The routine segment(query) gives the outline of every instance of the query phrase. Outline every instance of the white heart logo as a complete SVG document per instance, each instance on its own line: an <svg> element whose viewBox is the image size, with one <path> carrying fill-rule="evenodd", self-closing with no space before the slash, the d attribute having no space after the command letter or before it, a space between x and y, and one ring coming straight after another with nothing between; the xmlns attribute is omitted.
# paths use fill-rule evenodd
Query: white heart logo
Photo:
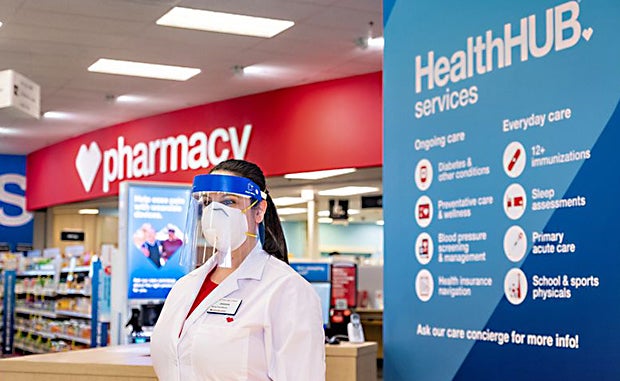
<svg viewBox="0 0 620 381"><path fill-rule="evenodd" d="M75 162L76 168L83 185L86 192L90 192L93 183L100 166L102 158L102 153L96 142L91 142L88 147L83 143L80 147Z"/></svg>
<svg viewBox="0 0 620 381"><path fill-rule="evenodd" d="M583 38L587 41L589 41L593 33L593 29L590 27L588 28L583 30L582 34Z"/></svg>

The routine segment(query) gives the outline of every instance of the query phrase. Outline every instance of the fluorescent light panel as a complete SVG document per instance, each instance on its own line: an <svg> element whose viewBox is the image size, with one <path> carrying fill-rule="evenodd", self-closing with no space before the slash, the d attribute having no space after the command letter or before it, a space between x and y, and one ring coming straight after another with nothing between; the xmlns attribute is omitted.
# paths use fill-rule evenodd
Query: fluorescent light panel
<svg viewBox="0 0 620 381"><path fill-rule="evenodd" d="M277 208L277 213L280 215L289 215L306 213L307 212L307 208Z"/></svg>
<svg viewBox="0 0 620 381"><path fill-rule="evenodd" d="M257 75L264 74L267 70L263 67L258 65L254 65L252 66L248 66L243 68L242 70L244 75Z"/></svg>
<svg viewBox="0 0 620 381"><path fill-rule="evenodd" d="M286 206L304 203L308 200L306 200L300 197L279 197L273 199L274 203L277 207L284 206Z"/></svg>
<svg viewBox="0 0 620 381"><path fill-rule="evenodd" d="M47 119L69 119L71 118L71 114L63 112L55 111L46 111L42 116Z"/></svg>
<svg viewBox="0 0 620 381"><path fill-rule="evenodd" d="M195 9L180 7L175 7L155 22L159 25L215 32L259 37L270 38L293 26L295 22L291 21L259 17Z"/></svg>
<svg viewBox="0 0 620 381"><path fill-rule="evenodd" d="M99 214L99 210L97 209L81 209L77 212L80 214L85 215L95 215Z"/></svg>
<svg viewBox="0 0 620 381"><path fill-rule="evenodd" d="M330 211L328 210L322 210L317 212L317 216L322 217L327 217L330 215ZM347 213L350 215L356 215L360 213L360 210L358 209L348 209Z"/></svg>
<svg viewBox="0 0 620 381"><path fill-rule="evenodd" d="M138 103L146 101L145 97L133 95L125 94L126 95L121 95L116 98L116 102L121 103Z"/></svg>
<svg viewBox="0 0 620 381"><path fill-rule="evenodd" d="M1 127L0 128L0 135L15 135L19 134L19 130L15 128Z"/></svg>
<svg viewBox="0 0 620 381"><path fill-rule="evenodd" d="M317 171L297 173L288 174L284 175L284 178L291 179L297 179L314 180L326 178L355 172L357 170L354 168L346 168L340 169Z"/></svg>
<svg viewBox="0 0 620 381"><path fill-rule="evenodd" d="M320 191L317 193L322 196L349 196L367 193L374 192L378 191L379 189L375 187L357 186L349 186L345 187L337 188Z"/></svg>
<svg viewBox="0 0 620 381"><path fill-rule="evenodd" d="M175 66L147 63L100 58L88 68L89 71L110 74L122 75L161 79L180 81L185 81L200 73L200 69L194 68Z"/></svg>
<svg viewBox="0 0 620 381"><path fill-rule="evenodd" d="M322 224L331 224L333 221L333 219L328 217L319 217L317 221Z"/></svg>

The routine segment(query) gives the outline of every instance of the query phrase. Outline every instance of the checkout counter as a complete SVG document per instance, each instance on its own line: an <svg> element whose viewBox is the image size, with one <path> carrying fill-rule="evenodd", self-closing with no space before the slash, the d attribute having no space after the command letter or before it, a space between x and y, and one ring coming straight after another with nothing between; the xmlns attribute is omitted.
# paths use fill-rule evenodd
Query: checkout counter
<svg viewBox="0 0 620 381"><path fill-rule="evenodd" d="M0 360L0 380L23 381L36 381L40 380L57 381L157 381L151 362L149 343L119 346L115 346L48 354L17 357ZM326 381L377 381L376 357L377 353L377 343L369 342L358 344L344 342L337 345L326 345Z"/></svg>

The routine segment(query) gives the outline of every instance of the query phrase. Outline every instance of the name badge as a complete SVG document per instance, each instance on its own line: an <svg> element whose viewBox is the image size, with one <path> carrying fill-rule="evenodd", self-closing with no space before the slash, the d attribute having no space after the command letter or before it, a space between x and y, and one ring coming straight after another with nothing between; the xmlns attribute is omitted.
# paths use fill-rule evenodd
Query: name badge
<svg viewBox="0 0 620 381"><path fill-rule="evenodd" d="M228 315L235 315L237 312L242 301L241 299L227 298L223 298L207 308L207 313L219 314Z"/></svg>

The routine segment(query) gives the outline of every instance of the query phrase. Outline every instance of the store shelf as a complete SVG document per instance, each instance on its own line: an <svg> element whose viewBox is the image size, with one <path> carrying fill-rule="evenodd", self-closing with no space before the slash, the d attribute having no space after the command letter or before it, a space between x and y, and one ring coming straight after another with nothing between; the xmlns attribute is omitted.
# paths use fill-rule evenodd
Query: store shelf
<svg viewBox="0 0 620 381"><path fill-rule="evenodd" d="M39 349L33 347L20 342L14 342L14 347L31 353L40 354L48 353L48 351L46 351Z"/></svg>
<svg viewBox="0 0 620 381"><path fill-rule="evenodd" d="M73 272L89 272L90 270L90 266L75 266L77 267L73 268ZM71 272L71 268L69 267L63 267L61 271L63 273L67 273Z"/></svg>
<svg viewBox="0 0 620 381"><path fill-rule="evenodd" d="M53 270L28 270L26 271L20 272L15 275L19 276L51 276L55 275L55 271Z"/></svg>
<svg viewBox="0 0 620 381"><path fill-rule="evenodd" d="M90 339L87 339L79 337L62 334L59 333L55 335L57 338L72 341L78 343L87 344L85 345L90 345Z"/></svg>
<svg viewBox="0 0 620 381"><path fill-rule="evenodd" d="M18 295L24 295L45 296L49 297L62 296L72 296L74 295L79 296L90 297L92 293L87 293L80 290L73 290L57 291L51 290L37 291L33 291L16 291L15 294Z"/></svg>
<svg viewBox="0 0 620 381"><path fill-rule="evenodd" d="M55 312L51 311L35 309L23 307L16 307L15 310L16 313L20 313L25 314L34 315L51 318L57 318L58 316Z"/></svg>
<svg viewBox="0 0 620 381"><path fill-rule="evenodd" d="M26 327L20 326L16 326L13 328L17 331L18 330L22 332L25 332L33 334L43 338L52 339L56 339L57 335L52 333L44 332L37 331Z"/></svg>
<svg viewBox="0 0 620 381"><path fill-rule="evenodd" d="M53 297L57 295L57 292L50 290L45 290L43 291L36 291L38 292L30 291L21 291L14 293L17 295L27 295L42 296Z"/></svg>
<svg viewBox="0 0 620 381"><path fill-rule="evenodd" d="M79 290L67 290L63 291L59 291L55 293L58 295L67 296L71 296L73 295L89 297L91 296L91 293L84 292Z"/></svg>
<svg viewBox="0 0 620 381"><path fill-rule="evenodd" d="M89 319L91 318L91 314L87 313L76 312L72 311L56 310L56 314L58 315L70 317L75 317L80 318Z"/></svg>

